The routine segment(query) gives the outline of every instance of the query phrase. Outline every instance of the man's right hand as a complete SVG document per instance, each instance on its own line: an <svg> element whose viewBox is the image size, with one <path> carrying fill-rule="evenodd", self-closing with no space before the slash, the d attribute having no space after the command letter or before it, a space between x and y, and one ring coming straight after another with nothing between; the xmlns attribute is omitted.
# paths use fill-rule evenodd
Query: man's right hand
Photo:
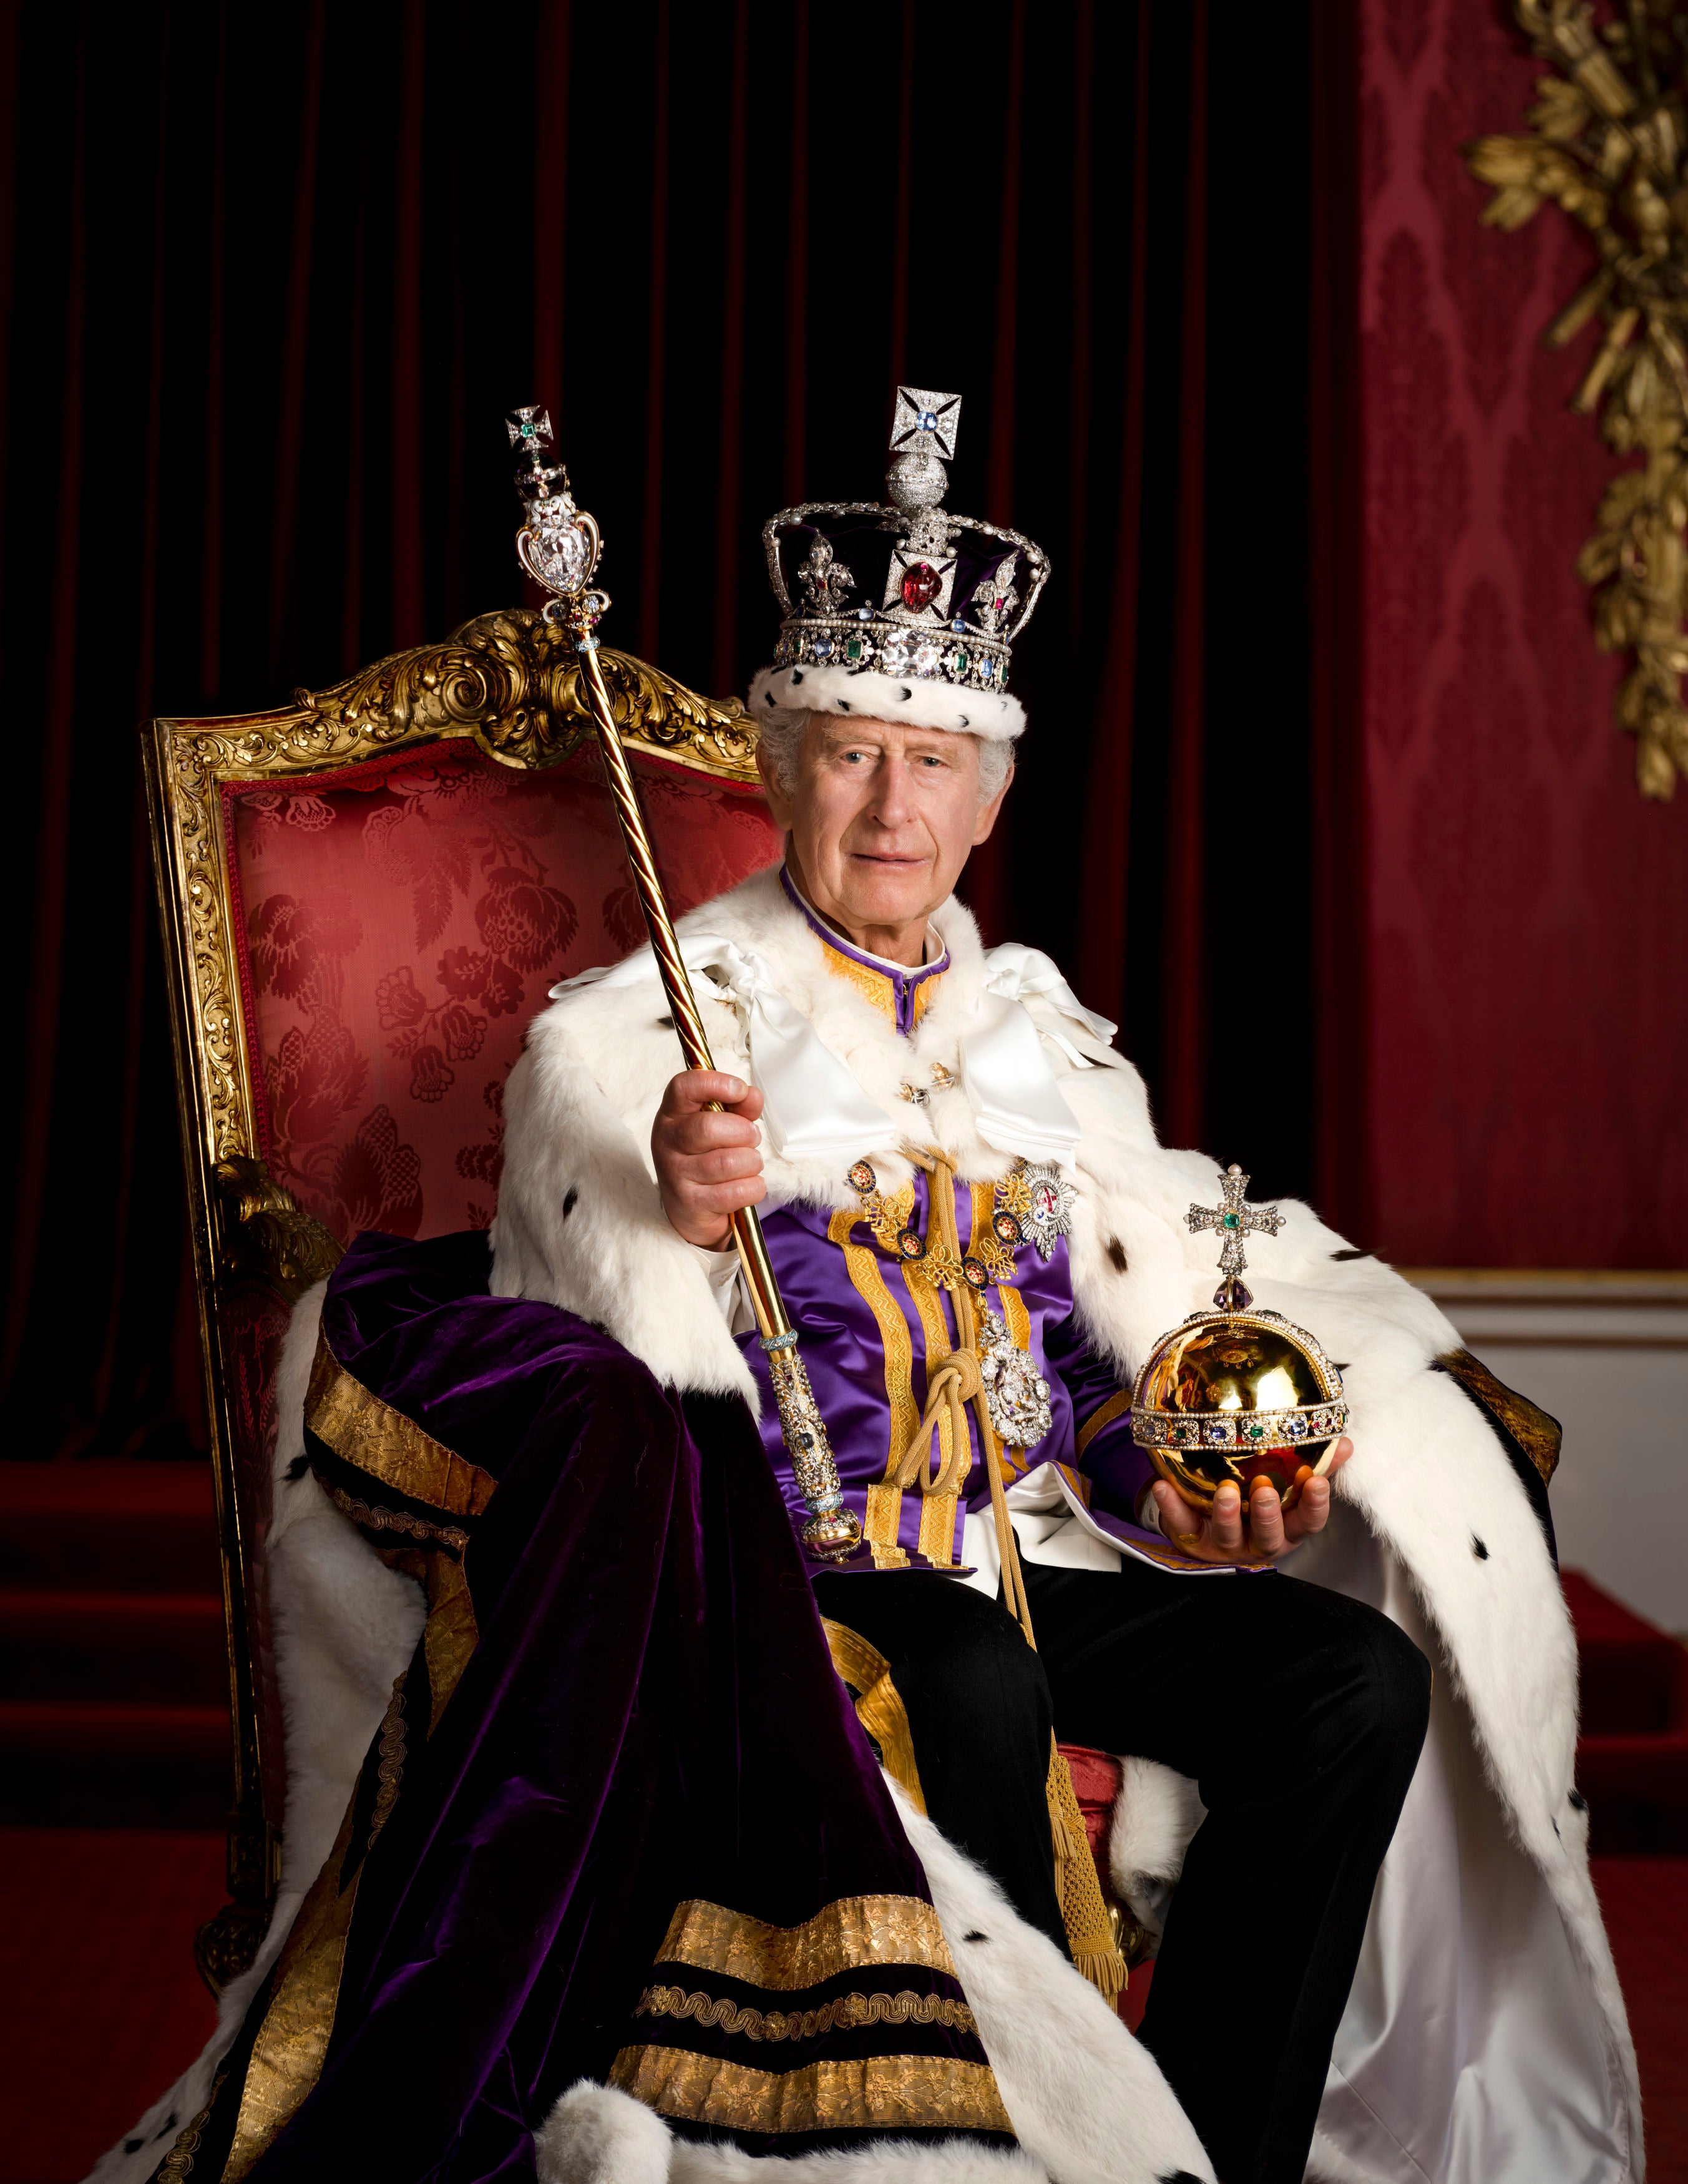
<svg viewBox="0 0 1688 2184"><path fill-rule="evenodd" d="M735 1210L757 1203L766 1195L756 1121L763 1108L762 1093L733 1075L715 1072L689 1070L671 1079L653 1125L651 1145L662 1204L669 1222L681 1238L703 1249L724 1250L732 1243L730 1217ZM710 1112L710 1101L719 1101L724 1112Z"/></svg>

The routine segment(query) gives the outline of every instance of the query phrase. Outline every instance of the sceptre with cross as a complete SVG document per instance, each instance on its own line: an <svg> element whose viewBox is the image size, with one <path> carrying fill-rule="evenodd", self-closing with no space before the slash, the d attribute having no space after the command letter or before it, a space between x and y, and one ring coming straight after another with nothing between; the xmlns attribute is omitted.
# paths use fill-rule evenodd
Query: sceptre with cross
<svg viewBox="0 0 1688 2184"><path fill-rule="evenodd" d="M1223 1201L1218 1207L1206 1208L1192 1204L1184 1217L1193 1235L1205 1229L1217 1231L1222 1238L1220 1268L1223 1279L1212 1301L1220 1310L1233 1312L1246 1311L1253 1298L1240 1278L1246 1264L1245 1238L1252 1232L1277 1236L1284 1219L1277 1206L1253 1207L1244 1202L1250 1177L1234 1162L1219 1177Z"/></svg>
<svg viewBox="0 0 1688 2184"><path fill-rule="evenodd" d="M679 947L630 765L614 722L610 699L599 666L595 627L610 603L606 593L592 588L603 545L598 525L572 499L566 470L543 459L553 433L546 410L527 406L506 418L510 444L519 450L516 484L526 516L515 543L523 568L549 593L543 619L571 640L577 660L579 691L593 720L654 955L688 1069L713 1069L708 1040ZM744 1207L731 1215L733 1236L759 1330L794 1480L809 1514L800 1533L805 1548L818 1560L846 1560L861 1544L861 1523L843 1502L839 1477L827 1435L781 1295L755 1207Z"/></svg>

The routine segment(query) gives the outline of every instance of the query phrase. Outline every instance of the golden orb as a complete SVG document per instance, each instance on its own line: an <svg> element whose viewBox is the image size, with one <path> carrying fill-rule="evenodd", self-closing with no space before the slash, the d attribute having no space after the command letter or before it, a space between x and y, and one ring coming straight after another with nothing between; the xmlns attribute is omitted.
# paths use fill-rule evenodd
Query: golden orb
<svg viewBox="0 0 1688 2184"><path fill-rule="evenodd" d="M1302 1466L1322 1474L1347 1419L1340 1374L1312 1336L1269 1309L1251 1308L1195 1314L1157 1343L1134 1384L1133 1435L1158 1470L1194 1507L1206 1512L1226 1480L1237 1483L1246 1506L1252 1480L1263 1475L1285 1501L1291 1498Z"/></svg>
<svg viewBox="0 0 1688 2184"><path fill-rule="evenodd" d="M1340 1374L1313 1336L1269 1307L1257 1307L1240 1278L1244 1265L1243 1237L1256 1231L1274 1236L1283 1222L1276 1209L1245 1206L1246 1176L1234 1166L1221 1176L1222 1203L1218 1208L1191 1207L1185 1219L1192 1230L1214 1229L1222 1239L1222 1282L1212 1311L1195 1312L1157 1342L1134 1381L1131 1413L1134 1437L1158 1471L1194 1508L1206 1513L1228 1480L1239 1485L1245 1511L1253 1479L1264 1476L1288 1507L1298 1497L1303 1470L1322 1474L1348 1419Z"/></svg>

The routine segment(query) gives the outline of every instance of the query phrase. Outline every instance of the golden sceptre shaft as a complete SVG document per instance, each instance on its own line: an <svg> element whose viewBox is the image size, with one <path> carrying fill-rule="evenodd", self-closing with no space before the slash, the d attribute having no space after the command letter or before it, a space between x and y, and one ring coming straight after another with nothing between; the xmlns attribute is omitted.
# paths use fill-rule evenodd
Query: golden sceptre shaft
<svg viewBox="0 0 1688 2184"><path fill-rule="evenodd" d="M543 410L518 410L506 421L511 443L520 450L515 482L527 515L515 542L521 565L551 596L543 609L545 619L570 635L577 654L580 687L595 727L632 872L686 1066L690 1070L713 1070L709 1044L666 900L632 773L614 721L612 703L600 669L595 627L610 604L607 593L591 587L603 547L599 526L572 499L565 468L544 465L542 450L552 439L549 418ZM861 1524L844 1504L836 1462L782 1298L755 1208L746 1206L731 1216L732 1230L768 1366L783 1438L798 1489L810 1513L801 1535L805 1549L817 1559L844 1559L861 1544Z"/></svg>

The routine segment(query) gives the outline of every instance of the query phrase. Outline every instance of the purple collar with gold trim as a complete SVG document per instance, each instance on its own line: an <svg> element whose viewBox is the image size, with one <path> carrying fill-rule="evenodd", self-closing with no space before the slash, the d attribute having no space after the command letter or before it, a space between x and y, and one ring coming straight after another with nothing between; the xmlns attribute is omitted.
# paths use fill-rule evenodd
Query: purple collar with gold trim
<svg viewBox="0 0 1688 2184"><path fill-rule="evenodd" d="M950 966L947 946L934 961L916 967L905 967L858 950L812 909L793 883L783 865L779 878L784 893L821 941L827 955L829 968L849 981L891 1021L898 1032L906 1037L919 1022L935 991L936 982Z"/></svg>

